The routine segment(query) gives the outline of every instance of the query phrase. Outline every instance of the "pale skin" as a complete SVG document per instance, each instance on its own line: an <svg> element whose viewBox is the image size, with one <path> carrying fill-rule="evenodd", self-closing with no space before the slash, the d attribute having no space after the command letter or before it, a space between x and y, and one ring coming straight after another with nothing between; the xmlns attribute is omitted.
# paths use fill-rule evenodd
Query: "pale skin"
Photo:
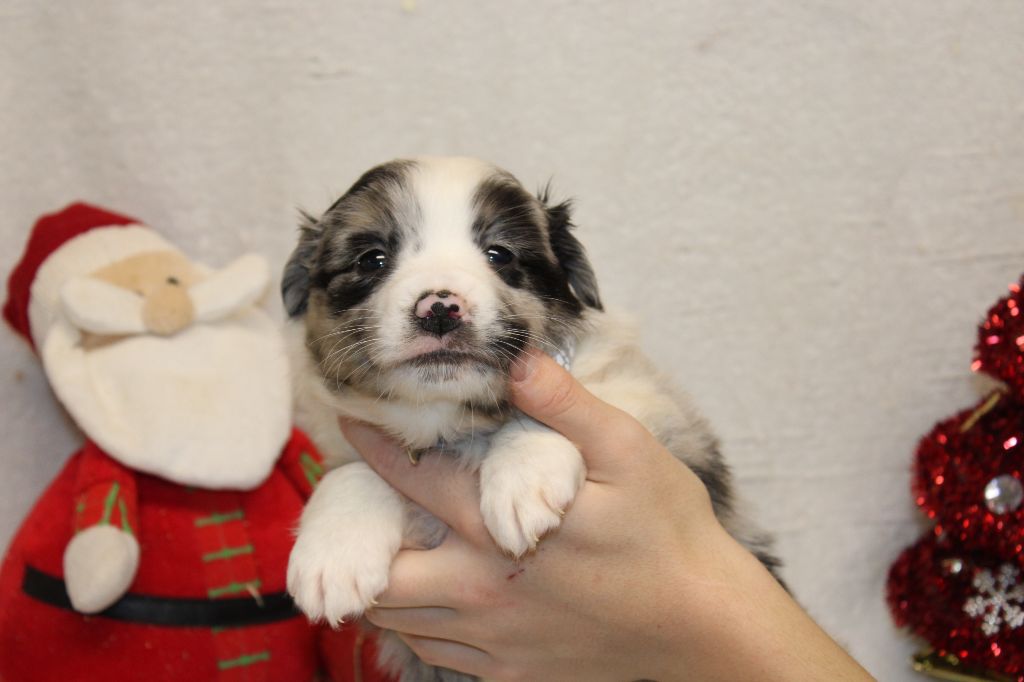
<svg viewBox="0 0 1024 682"><path fill-rule="evenodd" d="M479 494L475 476L444 457L426 457L415 468L399 446L365 425L345 421L342 431L370 465L394 487L447 523L453 530L439 547L428 551L404 550L395 558L387 590L365 617L380 627L396 630L424 662L496 680L710 680L869 680L873 679L806 615L755 558L725 532L713 514L708 494L694 474L661 446L636 420L592 395L545 355L532 353L512 370L512 396L517 408L565 435L578 446L587 464L587 478L560 528L542 539L536 551L518 561L503 554L492 542L479 513Z"/></svg>

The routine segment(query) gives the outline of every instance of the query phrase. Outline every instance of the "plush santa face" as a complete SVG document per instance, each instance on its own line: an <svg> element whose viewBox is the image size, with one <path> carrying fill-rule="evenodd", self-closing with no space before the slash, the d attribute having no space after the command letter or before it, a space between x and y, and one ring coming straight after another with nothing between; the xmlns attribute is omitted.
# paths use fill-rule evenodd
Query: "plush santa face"
<svg viewBox="0 0 1024 682"><path fill-rule="evenodd" d="M263 259L249 255L214 273L189 262L182 254L169 250L137 254L65 282L60 290L58 312L41 348L43 364L59 398L89 437L117 459L135 469L181 483L206 488L248 489L257 486L269 473L290 430L291 405L287 362L279 330L266 314L252 305L266 287L267 269Z"/></svg>

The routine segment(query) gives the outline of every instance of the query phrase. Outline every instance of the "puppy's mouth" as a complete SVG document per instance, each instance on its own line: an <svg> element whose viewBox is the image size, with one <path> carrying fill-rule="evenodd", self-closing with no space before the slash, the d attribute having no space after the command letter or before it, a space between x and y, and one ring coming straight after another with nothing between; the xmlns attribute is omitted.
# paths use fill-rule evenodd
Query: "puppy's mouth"
<svg viewBox="0 0 1024 682"><path fill-rule="evenodd" d="M424 367L442 365L456 366L465 365L473 363L481 364L490 364L478 355L473 353L458 350L446 349L441 349L423 353L408 360L407 363L416 367Z"/></svg>
<svg viewBox="0 0 1024 682"><path fill-rule="evenodd" d="M419 369L442 369L447 372L456 369L469 368L473 366L499 368L498 362L466 339L444 338L420 336L409 342L405 349L404 357L398 364Z"/></svg>

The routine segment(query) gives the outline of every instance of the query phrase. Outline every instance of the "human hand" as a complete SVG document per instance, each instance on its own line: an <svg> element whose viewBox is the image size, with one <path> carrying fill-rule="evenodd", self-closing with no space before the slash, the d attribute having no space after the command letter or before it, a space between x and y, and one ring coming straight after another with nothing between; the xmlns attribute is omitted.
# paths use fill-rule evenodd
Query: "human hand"
<svg viewBox="0 0 1024 682"><path fill-rule="evenodd" d="M516 562L496 548L481 518L477 479L445 457L428 457L413 468L400 447L375 430L355 422L342 424L346 437L385 480L450 526L453 531L439 547L427 551L405 550L395 558L388 588L367 616L375 625L396 631L424 662L498 680L738 679L752 674L759 679L857 679L863 672L808 619L761 565L725 532L713 514L709 496L697 477L658 443L634 418L594 397L548 357L534 354L513 371L512 394L517 408L565 435L578 446L587 464L587 478L560 527L542 540L536 552Z"/></svg>

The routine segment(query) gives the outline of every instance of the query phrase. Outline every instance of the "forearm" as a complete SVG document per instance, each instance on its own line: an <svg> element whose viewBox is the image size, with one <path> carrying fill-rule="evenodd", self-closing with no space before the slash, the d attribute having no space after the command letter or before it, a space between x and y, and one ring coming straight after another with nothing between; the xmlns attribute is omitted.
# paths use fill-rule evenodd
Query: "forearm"
<svg viewBox="0 0 1024 682"><path fill-rule="evenodd" d="M687 572L688 609L671 618L670 637L663 637L658 653L652 659L656 664L652 677L660 682L680 680L729 681L740 679L787 682L794 680L869 680L874 679L818 626L752 555L723 531L713 552L716 577L694 590L692 570ZM703 613L704 617L693 619L692 613Z"/></svg>

